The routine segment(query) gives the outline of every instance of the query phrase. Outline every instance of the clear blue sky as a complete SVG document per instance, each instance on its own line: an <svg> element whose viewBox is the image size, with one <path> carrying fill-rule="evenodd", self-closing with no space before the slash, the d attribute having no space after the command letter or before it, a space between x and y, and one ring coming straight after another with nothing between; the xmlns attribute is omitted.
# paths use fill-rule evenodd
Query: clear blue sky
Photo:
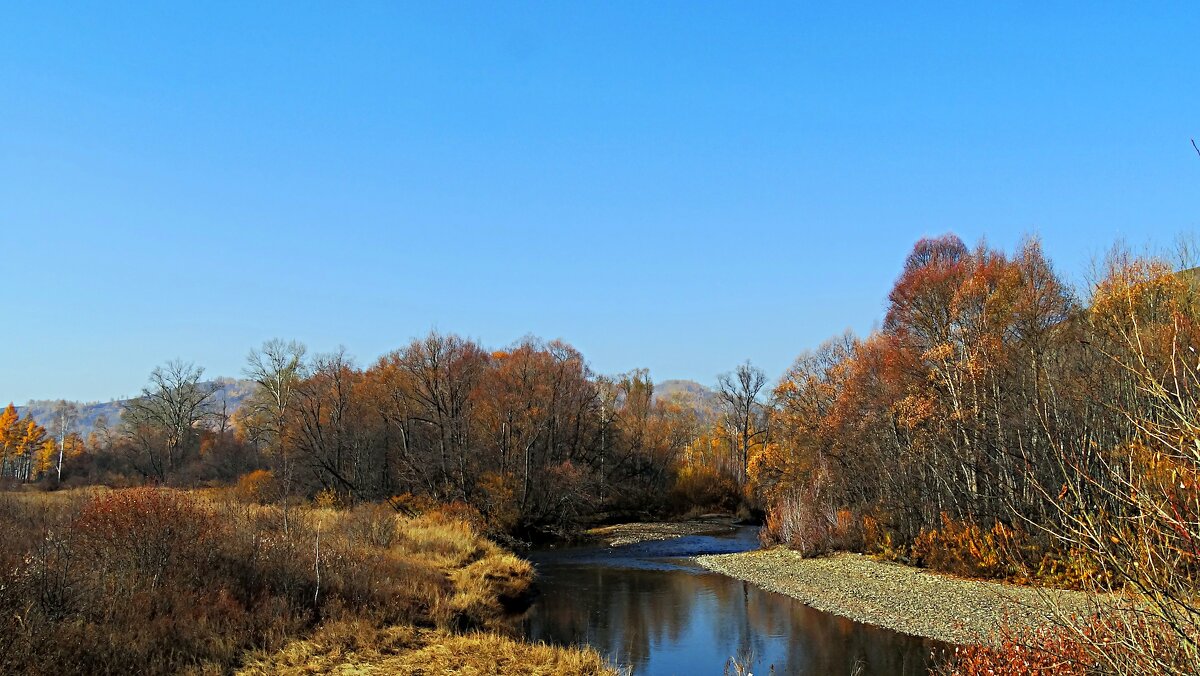
<svg viewBox="0 0 1200 676"><path fill-rule="evenodd" d="M662 3L95 3L8 2L0 10L0 273L6 307L0 326L0 401L52 398L103 399L136 393L153 366L176 356L196 361L214 375L238 375L247 350L269 337L298 338L319 352L342 344L364 364L436 326L500 347L527 333L567 339L604 374L648 366L656 378L712 379L747 357L776 377L799 352L848 327L865 333L878 321L902 260L917 237L949 231L1011 249L1023 233L1039 233L1059 267L1073 279L1116 238L1165 245L1200 222L1200 162L1188 139L1200 135L1200 13L1195 4L1065 3L834 4Z"/></svg>

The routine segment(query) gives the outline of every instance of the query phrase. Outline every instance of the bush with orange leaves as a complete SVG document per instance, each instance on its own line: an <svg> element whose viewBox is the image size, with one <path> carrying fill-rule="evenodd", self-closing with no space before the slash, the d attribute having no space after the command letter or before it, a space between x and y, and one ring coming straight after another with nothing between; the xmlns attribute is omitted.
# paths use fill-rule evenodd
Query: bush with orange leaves
<svg viewBox="0 0 1200 676"><path fill-rule="evenodd" d="M912 556L918 563L931 569L967 577L1008 579L1021 576L1023 567L1016 555L1018 548L1018 532L998 522L990 529L985 529L971 522L952 519L949 515L942 513L942 529L924 529L912 543Z"/></svg>
<svg viewBox="0 0 1200 676"><path fill-rule="evenodd" d="M271 471L260 469L246 473L239 478L233 490L236 498L248 504L264 504L271 501L277 492L274 475Z"/></svg>

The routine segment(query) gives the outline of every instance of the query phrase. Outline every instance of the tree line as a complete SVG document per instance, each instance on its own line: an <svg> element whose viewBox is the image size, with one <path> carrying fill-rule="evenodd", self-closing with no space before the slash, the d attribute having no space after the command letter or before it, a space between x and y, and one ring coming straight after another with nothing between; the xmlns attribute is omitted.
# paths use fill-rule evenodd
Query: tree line
<svg viewBox="0 0 1200 676"><path fill-rule="evenodd" d="M872 551L966 575L1034 579L1075 586L1135 590L1151 607L1127 616L1104 616L1105 626L1072 637L1091 646L1102 667L1122 673L1185 673L1197 663L1200 616L1195 607L1200 576L1200 354L1200 298L1194 269L1178 272L1164 260L1113 250L1088 289L1078 293L1057 274L1036 240L1027 240L1012 256L982 244L971 250L955 236L921 240L911 252L890 295L883 327L862 338L844 334L799 357L771 393L765 438L751 450L748 475L767 512L766 537L814 554L834 547Z"/></svg>
<svg viewBox="0 0 1200 676"><path fill-rule="evenodd" d="M241 483L263 501L287 504L317 498L342 505L383 500L406 512L432 504L460 503L478 512L494 532L531 534L568 531L582 522L713 509L732 511L744 500L739 483L746 465L726 445L704 440L711 413L700 402L682 395L658 397L647 369L611 376L594 375L582 355L568 343L527 337L504 349L491 350L460 336L433 332L360 368L344 350L314 355L296 341L270 340L248 355L244 375L256 384L252 393L234 409L197 365L177 359L154 369L141 395L125 404L118 424L100 418L85 439L75 432L37 442L65 458L66 475L44 462L16 478L54 483L156 484L194 486ZM75 413L64 405L55 410L55 425L70 430Z"/></svg>

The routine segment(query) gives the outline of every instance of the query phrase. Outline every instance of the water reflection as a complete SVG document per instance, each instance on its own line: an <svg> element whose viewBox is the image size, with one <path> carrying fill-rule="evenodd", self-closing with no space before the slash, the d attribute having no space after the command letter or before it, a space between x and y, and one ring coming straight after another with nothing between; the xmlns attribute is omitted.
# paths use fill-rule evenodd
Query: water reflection
<svg viewBox="0 0 1200 676"><path fill-rule="evenodd" d="M523 623L528 638L559 644L589 644L620 665L632 667L634 674L718 674L730 656L752 655L755 674L766 674L773 665L777 674L850 674L860 662L863 674L926 674L931 642L864 625L812 609L788 597L708 571L677 557L710 551L738 551L754 547L755 534L747 528L728 538L695 537L618 549L584 549L535 555L542 594Z"/></svg>

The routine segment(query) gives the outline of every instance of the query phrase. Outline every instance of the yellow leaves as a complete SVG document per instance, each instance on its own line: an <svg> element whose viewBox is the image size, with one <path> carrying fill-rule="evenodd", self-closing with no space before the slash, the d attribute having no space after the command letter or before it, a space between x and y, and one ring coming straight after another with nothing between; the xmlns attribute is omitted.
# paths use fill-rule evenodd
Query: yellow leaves
<svg viewBox="0 0 1200 676"><path fill-rule="evenodd" d="M268 470L259 469L250 472L240 477L234 490L235 496L243 502L250 504L264 504L273 498L275 493L273 474Z"/></svg>
<svg viewBox="0 0 1200 676"><path fill-rule="evenodd" d="M943 362L949 360L954 354L954 346L947 342L943 342L934 346L922 354L922 359L929 362Z"/></svg>
<svg viewBox="0 0 1200 676"><path fill-rule="evenodd" d="M14 405L11 402L0 414L0 444L5 443L12 433L16 426L19 418Z"/></svg>
<svg viewBox="0 0 1200 676"><path fill-rule="evenodd" d="M72 432L66 436L64 443L64 456L68 458L74 458L83 454L86 450L86 445L83 439L78 433Z"/></svg>
<svg viewBox="0 0 1200 676"><path fill-rule="evenodd" d="M929 420L934 416L936 409L936 403L931 397L914 394L906 397L895 405L894 411L899 425L904 428L911 431Z"/></svg>
<svg viewBox="0 0 1200 676"><path fill-rule="evenodd" d="M749 455L747 473L752 483L759 484L768 472L779 472L787 465L788 461L780 445L774 442L763 445L758 445L752 448Z"/></svg>
<svg viewBox="0 0 1200 676"><path fill-rule="evenodd" d="M798 392L800 388L792 378L786 378L777 385L775 392L777 398L785 398Z"/></svg>
<svg viewBox="0 0 1200 676"><path fill-rule="evenodd" d="M922 531L913 542L912 555L930 568L965 576L991 578L1007 578L1015 576L1021 567L1020 562L1014 559L1022 544L1023 537L1015 530L997 521L990 529L984 529L973 522L953 519L948 514L942 514L942 529L927 529Z"/></svg>
<svg viewBox="0 0 1200 676"><path fill-rule="evenodd" d="M53 439L45 439L38 448L34 460L34 469L35 473L41 473L49 471L55 464L58 452L57 445Z"/></svg>
<svg viewBox="0 0 1200 676"><path fill-rule="evenodd" d="M1137 259L1112 264L1105 278L1098 283L1094 291L1090 314L1093 324L1100 327L1106 327L1122 332L1135 325L1142 327L1152 324L1165 324L1180 313L1188 314L1188 284L1167 265L1160 261Z"/></svg>

